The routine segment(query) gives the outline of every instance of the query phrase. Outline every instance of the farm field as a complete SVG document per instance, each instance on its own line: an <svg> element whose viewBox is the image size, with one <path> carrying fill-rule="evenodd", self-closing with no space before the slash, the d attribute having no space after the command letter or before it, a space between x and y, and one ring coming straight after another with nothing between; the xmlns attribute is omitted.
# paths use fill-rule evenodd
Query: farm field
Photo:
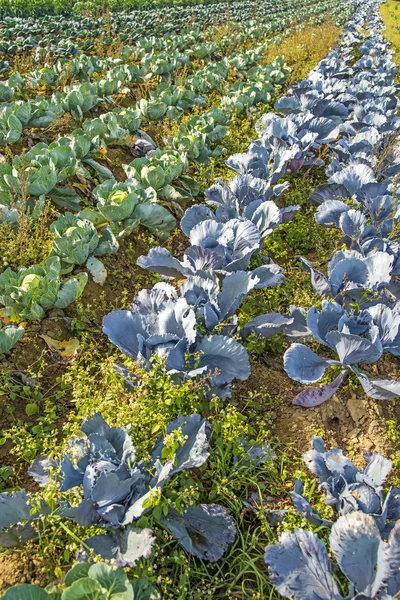
<svg viewBox="0 0 400 600"><path fill-rule="evenodd" d="M0 0L0 598L7 600L83 599L146 600L272 599L319 600L399 598L400 590L400 215L398 189L400 172L399 129L400 2L396 0L271 0L215 2L138 1Z"/></svg>

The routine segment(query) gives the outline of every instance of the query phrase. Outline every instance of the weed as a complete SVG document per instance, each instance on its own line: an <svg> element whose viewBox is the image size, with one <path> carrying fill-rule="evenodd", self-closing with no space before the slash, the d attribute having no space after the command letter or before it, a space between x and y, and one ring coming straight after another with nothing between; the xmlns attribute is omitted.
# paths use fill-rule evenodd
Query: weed
<svg viewBox="0 0 400 600"><path fill-rule="evenodd" d="M340 28L334 25L328 16L323 24L313 26L309 24L305 27L300 28L291 35L286 38L279 44L273 45L268 49L263 58L264 65L274 59L276 55L284 55L285 61L291 69L291 84L295 81L306 77L309 72L328 51L334 44L340 32Z"/></svg>
<svg viewBox="0 0 400 600"><path fill-rule="evenodd" d="M379 6L382 19L386 28L383 33L384 37L391 43L391 46L395 53L395 62L400 65L400 40L399 17L398 9L400 4L395 0L389 0L389 1ZM397 72L396 79L398 84L400 80L400 74Z"/></svg>

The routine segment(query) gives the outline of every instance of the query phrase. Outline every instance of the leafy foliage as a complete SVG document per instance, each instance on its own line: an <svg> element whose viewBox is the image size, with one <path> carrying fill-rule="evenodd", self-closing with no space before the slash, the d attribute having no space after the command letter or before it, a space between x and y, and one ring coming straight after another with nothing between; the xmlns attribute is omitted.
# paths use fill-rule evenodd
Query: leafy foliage
<svg viewBox="0 0 400 600"><path fill-rule="evenodd" d="M42 318L45 311L54 307L63 309L80 297L87 282L87 274L83 273L65 280L60 280L61 264L59 257L55 256L48 259L42 266L22 267L16 272L9 268L0 275L0 303L4 305L3 315L23 319L33 320Z"/></svg>
<svg viewBox="0 0 400 600"><path fill-rule="evenodd" d="M352 597L374 598L379 594L393 597L399 590L397 573L399 568L398 549L399 523L394 527L386 543L382 539L372 516L356 511L339 518L333 526L329 539L329 545L340 569L349 581ZM316 533L300 529L293 533L285 532L280 538L278 544L267 547L265 554L265 560L269 567L271 581L281 595L290 598L310 600L317 594L319 598L339 600L342 596L333 574L333 568L326 548Z"/></svg>
<svg viewBox="0 0 400 600"><path fill-rule="evenodd" d="M390 488L385 498L383 494L383 486L392 467L392 462L377 453L369 453L365 454L366 467L359 470L346 455L346 453L336 448L326 451L322 438L316 437L312 439L312 449L303 455L303 460L311 472L318 477L319 484L325 495L324 500L340 516L356 511L361 511L372 516L383 538L387 539L400 515L400 507L399 503L400 491L396 488ZM332 524L319 516L312 508L306 499L302 496L303 486L301 482L297 480L295 490L292 494L292 499L297 510L314 525L320 525L331 526Z"/></svg>
<svg viewBox="0 0 400 600"><path fill-rule="evenodd" d="M98 563L94 565L87 563L81 563L74 566L67 574L61 590L57 585L50 585L44 590L37 585L23 584L10 588L3 597L7 600L27 600L31 598L44 599L83 600L89 597L106 598L110 600L157 600L160 596L157 590L144 580L138 579L130 582L123 569L113 569L105 563Z"/></svg>
<svg viewBox="0 0 400 600"><path fill-rule="evenodd" d="M166 435L160 438L152 450L150 464L136 461L134 446L126 428L112 428L98 413L84 422L81 429L87 438L71 440L69 452L64 455L60 463L46 459L37 459L28 472L43 486L49 482L51 470L60 469L61 480L60 492L65 492L77 486L82 486L82 500L77 506L72 506L66 501L61 502L60 515L74 521L83 526L97 525L117 531L92 537L84 542L84 549L79 557L83 560L87 555L87 548L93 549L94 553L121 566L134 566L138 559L149 556L155 539L148 528L140 529L129 526L152 507L151 500L172 476L182 471L202 466L209 456L208 444L211 428L209 423L196 414L186 417L180 416L168 425ZM210 561L218 560L235 537L237 531L225 508L214 505L203 505L186 509L182 516L174 511L159 523L169 529L187 551ZM219 526L224 533L224 538L214 533L212 538L210 532L218 531ZM170 440L174 440L171 453Z"/></svg>
<svg viewBox="0 0 400 600"><path fill-rule="evenodd" d="M180 296L173 287L164 283L156 284L152 290L142 290L128 311L115 311L103 318L103 330L112 342L126 354L149 368L152 356L158 356L166 359L167 372L177 379L207 376L212 392L229 395L231 382L236 378L246 380L250 373L248 357L244 348L231 337L236 328L234 313L251 289L258 284L259 278L251 273L238 271L225 278L221 288L216 276L204 280L199 277L191 277L180 287ZM222 335L213 333L216 327L228 319L232 320L221 331Z"/></svg>

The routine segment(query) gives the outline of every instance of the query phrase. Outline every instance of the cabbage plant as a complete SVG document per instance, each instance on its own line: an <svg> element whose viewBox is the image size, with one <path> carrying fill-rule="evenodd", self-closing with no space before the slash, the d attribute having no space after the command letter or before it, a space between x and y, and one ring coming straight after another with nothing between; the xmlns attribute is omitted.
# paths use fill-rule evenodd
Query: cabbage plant
<svg viewBox="0 0 400 600"><path fill-rule="evenodd" d="M306 112L282 117L274 113L267 113L261 117L256 127L261 139L256 143L268 150L276 149L277 153L285 152L292 155L287 170L291 172L296 172L304 165L318 165L323 164L312 150L318 150L322 144L329 144L339 136L340 129L336 121L323 117L314 117L310 112Z"/></svg>
<svg viewBox="0 0 400 600"><path fill-rule="evenodd" d="M0 145L4 145L16 143L20 138L24 129L37 128L44 128L57 119L58 117L56 106L43 98L39 98L34 101L25 102L19 101L9 104L2 104L0 108Z"/></svg>
<svg viewBox="0 0 400 600"><path fill-rule="evenodd" d="M50 584L45 589L33 584L22 584L11 587L4 595L5 600L28 600L32 598L39 600L60 600L87 600L89 593L92 597L103 598L110 600L160 600L160 595L156 588L149 584L147 580L140 578L129 581L126 572L121 568L115 569L105 563L94 564L86 563L78 563L68 571L62 584Z"/></svg>
<svg viewBox="0 0 400 600"><path fill-rule="evenodd" d="M190 240L192 245L186 250L182 261L173 257L169 251L160 247L151 249L147 256L139 257L137 264L143 268L147 268L164 276L177 278L195 276L209 279L209 271L224 274L243 271L248 268L251 257L260 251L263 241L257 228L251 221L246 220L232 219L223 224L210 219L201 222L190 230ZM276 286L283 282L285 278L281 267L266 259L266 264L256 268L251 273L253 278L258 277L258 282L255 287L260 288Z"/></svg>
<svg viewBox="0 0 400 600"><path fill-rule="evenodd" d="M353 201L353 208L360 208L367 207L374 198L378 196L383 196L389 192L392 180L388 179L378 182L374 171L370 166L355 161L334 172L328 179L328 183L318 186L311 195L310 198L318 204L333 200Z"/></svg>
<svg viewBox="0 0 400 600"><path fill-rule="evenodd" d="M156 90L150 92L149 102L160 102L160 106L164 104L168 107L166 114L171 120L177 120L182 115L183 111L196 105L199 106L204 106L205 102L201 96L200 96L194 91L182 86L171 86L164 83L157 87Z"/></svg>
<svg viewBox="0 0 400 600"><path fill-rule="evenodd" d="M0 102L9 102L15 98L17 94L21 93L25 86L25 79L17 72L10 76L8 80L0 82Z"/></svg>
<svg viewBox="0 0 400 600"><path fill-rule="evenodd" d="M315 292L322 296L333 298L339 303L350 306L355 302L362 308L384 301L392 296L387 292L391 290L391 282L395 257L384 251L377 251L365 256L354 250L337 251L328 264L328 272L327 276L314 268L309 261L300 256L301 263L311 275L311 283Z"/></svg>
<svg viewBox="0 0 400 600"><path fill-rule="evenodd" d="M312 474L317 476L321 491L324 495L324 503L331 507L339 517L356 511L360 511L372 516L382 538L387 539L400 516L400 489L391 487L384 496L384 485L392 467L392 461L376 453L368 452L365 457L366 466L358 469L348 457L347 453L337 448L326 450L323 440L319 437L314 437L311 443L312 449L303 454L303 460ZM294 505L301 515L314 525L331 527L333 523L319 516L303 494L303 483L298 480L291 495Z"/></svg>
<svg viewBox="0 0 400 600"><path fill-rule="evenodd" d="M75 276L65 280L61 280L61 262L58 256L49 257L42 265L34 265L30 267L22 267L16 272L8 267L0 276L0 303L5 307L2 311L5 316L25 320L34 320L42 318L47 310L53 308L65 308L80 297L87 282L87 273L80 273Z"/></svg>
<svg viewBox="0 0 400 600"><path fill-rule="evenodd" d="M119 250L119 245L114 235L109 227L103 228L98 232L92 222L88 220L80 218L72 213L67 212L51 224L50 229L54 235L52 246L52 254L58 256L61 261L61 273L70 273L73 269L75 265L83 265L90 256L101 256L107 254L114 254Z"/></svg>
<svg viewBox="0 0 400 600"><path fill-rule="evenodd" d="M24 327L17 327L13 325L9 325L2 328L0 325L0 354L7 352L13 348L14 346L23 335L24 333Z"/></svg>
<svg viewBox="0 0 400 600"><path fill-rule="evenodd" d="M50 508L45 502L27 494L25 490L10 492L0 492L0 546L6 548L11 548L34 538L38 537L38 528L44 516L50 514Z"/></svg>
<svg viewBox="0 0 400 600"><path fill-rule="evenodd" d="M198 415L180 416L168 425L165 436L161 436L152 449L150 462L137 461L135 447L126 427L109 427L99 412L91 418L86 420L80 428L85 437L72 439L67 452L63 455L61 462L45 459L36 459L29 472L42 486L49 482L53 471L59 472L62 493L76 487L81 488L81 501L75 506L66 501L61 501L60 515L76 522L82 526L96 525L111 532L98 534L85 541L79 559L85 559L88 548L92 548L95 553L119 566L133 566L139 558L150 555L155 540L151 530L135 528L130 525L151 509L152 500L172 476L185 470L201 467L206 461L209 455L210 424ZM182 515L173 509L156 521L165 528L193 555L212 562L218 560L236 537L236 528L226 508L212 504L188 507ZM165 461L165 455L168 451L168 441L173 437L176 442L176 448L172 456Z"/></svg>
<svg viewBox="0 0 400 600"><path fill-rule="evenodd" d="M87 82L85 83L76 85L71 87L71 89L63 93L56 92L53 97L53 102L55 103L60 107L61 111L71 113L75 119L80 120L83 118L83 114L89 111L102 101L98 94L97 86L91 83Z"/></svg>
<svg viewBox="0 0 400 600"><path fill-rule="evenodd" d="M76 173L79 167L78 161L72 148L55 144L48 146L44 143L38 143L24 155L14 157L12 164L4 163L0 164L0 203L8 207L15 203L20 201L22 195L26 196L29 209L34 210L37 199L50 198L56 205L76 210L80 200L79 196L71 188L56 188L58 183Z"/></svg>
<svg viewBox="0 0 400 600"><path fill-rule="evenodd" d="M97 137L100 142L107 144L129 145L130 139L130 135L137 132L141 123L141 118L137 109L131 108L123 109L117 108L110 112L105 113L94 119L88 119L83 122L81 130L75 130L73 134L86 134L92 140Z"/></svg>
<svg viewBox="0 0 400 600"><path fill-rule="evenodd" d="M189 120L185 125L181 125L177 136L169 140L172 146L176 151L187 154L188 159L200 163L208 163L210 157L218 157L225 153L226 149L221 145L214 145L218 142L222 140L226 133L227 129L226 125L227 121L227 117L221 109L213 108L202 116L196 116Z"/></svg>
<svg viewBox="0 0 400 600"><path fill-rule="evenodd" d="M315 383L323 377L326 369L332 366L340 367L341 371L333 381L318 388L309 388L300 393L294 400L295 404L309 407L318 405L330 398L338 389L349 371L355 374L367 395L377 399L386 399L400 396L400 381L369 377L355 365L375 363L386 352L398 357L400 350L400 315L398 303L393 308L379 304L352 315L336 302L323 301L321 313L315 306L308 311L307 324L312 335L317 341L337 354L338 360L332 360L318 355L305 345L298 343L293 344L284 354L284 367L287 374L293 379L304 384Z"/></svg>
<svg viewBox="0 0 400 600"><path fill-rule="evenodd" d="M100 157L101 142L100 137L93 138L81 130L75 130L72 134L59 138L48 147L53 152L71 152L77 160L77 170L79 174L84 176L91 180L93 179L91 171L86 168L87 166L94 171L100 181L113 178L112 172L103 164L96 160Z"/></svg>
<svg viewBox="0 0 400 600"><path fill-rule="evenodd" d="M142 98L136 105L140 115L143 120L148 121L155 121L163 119L166 114L168 109L168 105L164 102L158 99L159 98L146 100L147 99Z"/></svg>
<svg viewBox="0 0 400 600"><path fill-rule="evenodd" d="M192 133L197 132L206 134L207 140L211 143L216 143L222 141L226 134L228 129L227 124L228 126L229 117L224 110L214 107L201 115L193 117L187 121L186 126L188 133Z"/></svg>
<svg viewBox="0 0 400 600"><path fill-rule="evenodd" d="M223 59L215 63L210 63L205 66L186 78L185 82L185 86L192 89L201 94L205 93L209 93L213 90L217 90L221 91L225 82L230 69L228 60L225 56Z"/></svg>
<svg viewBox="0 0 400 600"><path fill-rule="evenodd" d="M250 291L256 287L260 280L256 275L242 271L237 271L224 278L221 286L217 278L211 274L207 280L197 276L189 278L180 288L179 294L171 285L164 283L157 284L150 290L142 290L135 299L129 310L119 310L110 313L103 318L103 331L122 352L148 368L151 366L153 355L165 358L167 371L174 379L201 377L207 378L211 392L226 395L230 395L230 385L234 378L244 380L250 376L250 367L247 353L241 344L231 337L236 328L236 320L229 321ZM221 327L219 335L214 333L216 326L225 322L226 326Z"/></svg>
<svg viewBox="0 0 400 600"><path fill-rule="evenodd" d="M378 184L373 170L368 165L356 163L344 168L331 177L331 183L317 188L310 197L320 204L315 215L316 222L327 227L334 227L340 229L343 233L343 240L350 249L355 250L366 256L377 251L383 251L393 256L394 260L392 275L400 274L399 245L397 239L397 231L400 219L400 214L396 199L392 194L391 190L393 186L389 178Z"/></svg>
<svg viewBox="0 0 400 600"><path fill-rule="evenodd" d="M86 119L83 124L81 129L76 130L72 133L76 134L87 135L90 140L96 139L99 143L110 144L128 145L130 140L130 133L128 129L121 126L121 120L118 119L117 115L111 112L101 114L98 118L90 119ZM141 122L139 118L137 122Z"/></svg>
<svg viewBox="0 0 400 600"><path fill-rule="evenodd" d="M399 573L400 561L400 523L397 522L390 534L387 542L381 539L379 530L372 516L360 511L355 511L340 517L333 525L328 540L328 545L336 563L332 564L327 548L315 532L299 529L292 532L286 531L280 537L278 543L267 547L264 558L269 568L270 579L277 592L284 597L296 600L339 600L345 598L372 600L376 598L395 598L400 591ZM349 587L349 595L343 595L338 582L345 580Z"/></svg>
<svg viewBox="0 0 400 600"><path fill-rule="evenodd" d="M206 204L215 209L215 213L210 207L203 205L196 205L187 209L181 221L181 228L188 237L192 237L192 231L200 228L200 223L205 227L212 227L206 223L212 221L216 230L220 225L239 220L250 222L258 231L260 238L260 249L265 238L269 235L279 226L288 222L296 215L300 208L297 204L284 208L280 208L273 202L272 198L281 194L287 186L285 184L272 186L268 165L258 158L252 163L257 176L249 172L233 178L228 185L222 182L215 184L206 190ZM239 170L244 161L241 155L233 155L228 161L229 166L235 166ZM247 165L250 172L250 165L248 161Z"/></svg>
<svg viewBox="0 0 400 600"><path fill-rule="evenodd" d="M226 162L227 166L240 175L247 175L268 181L270 184L274 184L283 177L295 155L291 150L281 150L276 153L273 149L268 150L265 146L252 141L247 152L234 154L229 157ZM270 190L274 195L278 195L278 190L282 189L282 186L276 186Z"/></svg>
<svg viewBox="0 0 400 600"><path fill-rule="evenodd" d="M156 191L151 187L144 188L138 180L129 179L124 182L117 182L111 178L95 188L92 192L97 199L96 210L90 209L82 211L81 215L93 222L96 227L104 227L107 223L118 238L128 235L135 228L141 225L156 233L160 238L167 238L176 224L175 219L167 209L158 203Z"/></svg>
<svg viewBox="0 0 400 600"><path fill-rule="evenodd" d="M144 56L141 61L144 66L154 75L157 75L165 78L173 71L176 69L179 64L183 64L189 60L187 56L181 55L178 53L161 52L160 54L156 54L152 51Z"/></svg>
<svg viewBox="0 0 400 600"><path fill-rule="evenodd" d="M162 199L169 201L177 201L197 195L199 188L197 183L191 178L183 173L188 169L188 162L185 153L179 152L175 150L164 150L158 149L150 156L134 159L129 165L125 165L125 170L128 177L140 182L143 188L153 188Z"/></svg>

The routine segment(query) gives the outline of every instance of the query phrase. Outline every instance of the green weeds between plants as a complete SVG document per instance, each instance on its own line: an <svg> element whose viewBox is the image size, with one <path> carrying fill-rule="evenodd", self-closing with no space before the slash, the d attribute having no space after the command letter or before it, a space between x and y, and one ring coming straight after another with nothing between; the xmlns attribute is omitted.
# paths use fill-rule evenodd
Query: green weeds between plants
<svg viewBox="0 0 400 600"><path fill-rule="evenodd" d="M266 394L250 395L246 404L240 407L217 400L206 401L200 384L190 381L181 385L173 385L160 361L155 362L151 371L136 371L142 384L132 393L125 390L113 367L112 358L102 358L98 348L88 342L81 358L74 361L59 382L59 393L73 410L65 415L62 441L77 433L83 419L98 410L116 425L132 425L132 436L140 458L144 457L168 421L182 413L200 412L208 417L212 425L211 451L209 461L199 474L177 477L152 499L152 513L139 521L141 526L151 526L163 506L177 507L199 501L222 503L230 509L239 527L239 537L225 557L215 565L206 565L192 559L164 532L156 531L160 543L151 559L142 561L134 573L146 577L158 586L164 598L223 598L228 588L237 594L244 593L247 597L262 598L269 588L261 559L262 549L274 535L266 519L266 510L261 508L259 517L244 508L243 502L255 491L262 505L264 494L279 503L291 486L291 464L283 454L278 461L269 461L261 467L240 466L241 450L237 440L242 437L261 442L269 436L269 423L259 419L258 408L260 403L271 402ZM65 524L55 514L46 519L46 527L33 551L44 563L48 572L58 577L70 563L82 539L91 533L71 523ZM20 460L29 460L40 451L59 456L64 447L54 434L54 428L43 426L39 436L33 430L41 424L48 424L45 407L37 416L34 427L23 427L23 423L16 423L5 432L6 439L17 435L12 453ZM52 506L56 505L57 489L46 489L46 501ZM15 397L24 393L13 385Z"/></svg>
<svg viewBox="0 0 400 600"><path fill-rule="evenodd" d="M132 436L139 457L145 457L166 424L180 413L200 412L209 419L212 426L210 458L199 473L178 476L166 485L162 492L153 497L150 506L151 512L137 523L141 526L153 526L164 506L177 507L203 501L220 503L228 507L237 524L238 534L237 541L216 565L196 561L185 553L169 535L156 527L157 547L151 558L141 560L134 571L136 577L145 577L159 589L163 598L203 600L228 597L261 598L269 597L272 592L262 560L263 548L274 539L275 533L268 520L269 509L285 507L295 476L306 478L299 459L289 448L281 447L278 458L259 467L240 463L242 451L237 439L243 438L260 443L271 437L268 407L272 410L278 400L269 396L265 389L248 394L239 406L233 401L228 403L217 399L206 400L200 382L189 381L181 385L174 385L166 374L162 361L156 360L151 371L144 371L131 364L126 365L135 369L141 383L133 392L125 390L113 366L113 356L105 356L104 349L87 337L82 342L82 354L70 364L65 373L57 382L57 390L47 399L14 381L3 381L2 385L11 387L13 399L31 400L32 393L38 409L30 424L17 420L5 432L5 440L13 438L14 444L12 452L18 464L29 462L43 451L46 455L59 456L65 448L65 441L78 432L83 419L99 410L105 418L117 425L131 425ZM72 523L63 521L54 513L43 523L37 544L28 546L27 556L37 562L50 579L60 578L69 567L82 540L93 532ZM50 486L46 488L45 499L54 508L57 504L58 489ZM299 517L290 511L281 529L299 523ZM51 397L64 404L63 417L60 422ZM309 482L306 492L313 495L315 483ZM255 511L243 505L243 499L254 505ZM266 415L260 418L260 405ZM62 429L62 437L56 434Z"/></svg>
<svg viewBox="0 0 400 600"><path fill-rule="evenodd" d="M395 59L398 64L400 64L400 32L399 28L400 24L400 3L395 0L390 0L390 1L380 6L380 11L382 19L386 27L384 34L386 38L392 45L392 47L395 52ZM396 78L399 83L399 72Z"/></svg>

